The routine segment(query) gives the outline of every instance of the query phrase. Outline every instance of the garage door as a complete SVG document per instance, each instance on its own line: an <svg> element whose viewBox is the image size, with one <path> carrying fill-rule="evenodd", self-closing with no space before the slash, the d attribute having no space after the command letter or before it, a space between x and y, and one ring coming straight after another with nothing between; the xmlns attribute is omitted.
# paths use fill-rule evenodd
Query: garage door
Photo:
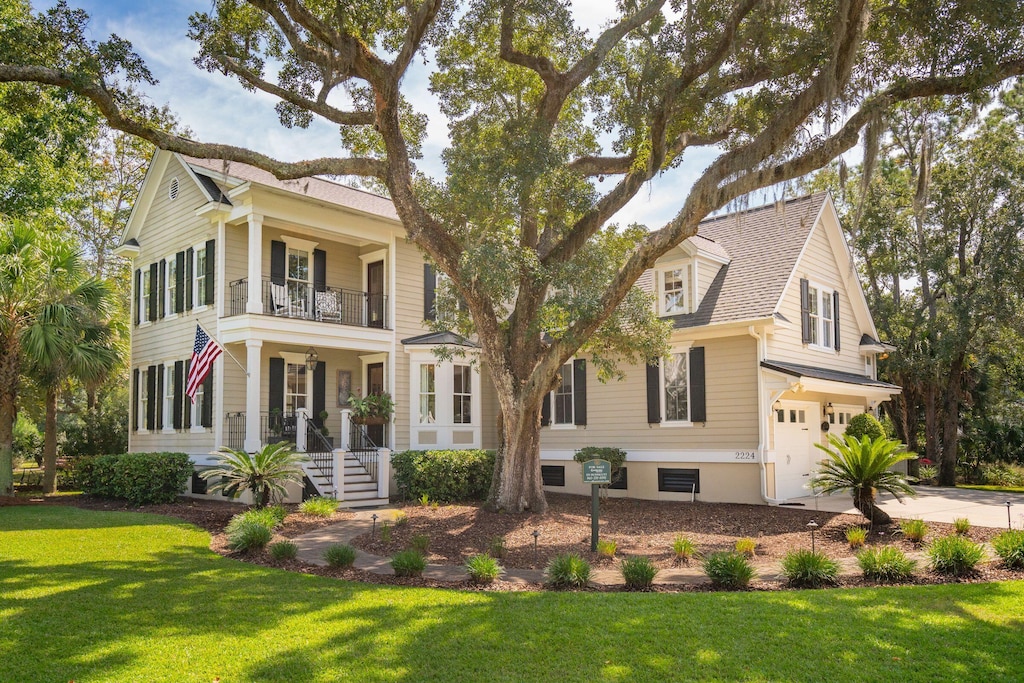
<svg viewBox="0 0 1024 683"><path fill-rule="evenodd" d="M813 448L814 438L821 427L816 420L820 411L819 404L804 402L782 402L781 408L775 411L776 489L776 498L788 499L811 495L811 491L806 487L810 478L812 464L817 461L817 449Z"/></svg>

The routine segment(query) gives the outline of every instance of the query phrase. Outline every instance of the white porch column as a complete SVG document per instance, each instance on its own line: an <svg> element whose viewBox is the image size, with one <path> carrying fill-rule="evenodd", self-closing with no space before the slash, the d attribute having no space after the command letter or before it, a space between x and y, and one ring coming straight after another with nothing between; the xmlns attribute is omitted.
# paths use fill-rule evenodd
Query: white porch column
<svg viewBox="0 0 1024 683"><path fill-rule="evenodd" d="M259 314L263 312L262 293L262 234L263 216L258 214L249 214L248 219L248 266L247 299L246 312Z"/></svg>
<svg viewBox="0 0 1024 683"><path fill-rule="evenodd" d="M345 464L347 451L343 448L338 448L333 451L333 458L334 472L333 476L334 496L337 501L344 501Z"/></svg>
<svg viewBox="0 0 1024 683"><path fill-rule="evenodd" d="M341 428L339 436L340 441L338 445L339 448L347 451L351 442L351 409L347 408L343 408L341 411Z"/></svg>
<svg viewBox="0 0 1024 683"><path fill-rule="evenodd" d="M255 452L261 447L260 424L261 360L262 340L250 339L246 341L246 367L248 375L246 381L246 416L244 449L249 452Z"/></svg>
<svg viewBox="0 0 1024 683"><path fill-rule="evenodd" d="M295 444L297 452L306 452L307 448L307 424L309 417L307 409L303 408L296 408L296 425Z"/></svg>
<svg viewBox="0 0 1024 683"><path fill-rule="evenodd" d="M380 448L378 452L378 498L385 499L389 499L389 489L391 469L390 462L391 454L391 450L386 448Z"/></svg>

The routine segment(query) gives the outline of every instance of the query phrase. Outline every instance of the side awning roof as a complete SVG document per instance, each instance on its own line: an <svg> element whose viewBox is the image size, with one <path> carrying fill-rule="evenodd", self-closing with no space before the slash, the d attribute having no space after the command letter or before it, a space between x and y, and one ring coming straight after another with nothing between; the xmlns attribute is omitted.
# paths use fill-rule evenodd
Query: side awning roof
<svg viewBox="0 0 1024 683"><path fill-rule="evenodd" d="M780 361L765 360L760 363L762 368L791 377L797 378L799 382L806 390L827 393L843 394L873 398L887 397L903 392L899 386L853 373Z"/></svg>

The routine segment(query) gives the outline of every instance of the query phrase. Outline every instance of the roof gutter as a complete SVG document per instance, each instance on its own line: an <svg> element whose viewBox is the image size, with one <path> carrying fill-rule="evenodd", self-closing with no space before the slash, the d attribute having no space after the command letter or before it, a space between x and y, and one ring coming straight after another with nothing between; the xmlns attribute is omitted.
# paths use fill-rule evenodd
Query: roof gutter
<svg viewBox="0 0 1024 683"><path fill-rule="evenodd" d="M767 358L767 334L751 325L747 329L747 334L756 340L757 370L757 379L759 444L757 448L760 471L760 495L763 501L768 504L779 504L785 502L785 499L772 498L767 495L767 468L766 455L768 436L768 410L774 403L786 390L779 390L765 401L765 393L763 372L760 366L761 361Z"/></svg>

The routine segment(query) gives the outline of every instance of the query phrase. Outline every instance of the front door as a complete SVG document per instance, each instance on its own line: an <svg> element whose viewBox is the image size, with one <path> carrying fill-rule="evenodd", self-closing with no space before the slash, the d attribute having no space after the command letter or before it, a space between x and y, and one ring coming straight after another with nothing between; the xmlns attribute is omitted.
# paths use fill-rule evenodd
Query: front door
<svg viewBox="0 0 1024 683"><path fill-rule="evenodd" d="M787 499L809 496L813 493L808 486L813 465L817 461L816 450L813 446L814 436L819 430L817 419L820 411L818 403L798 402L781 402L781 408L774 413L776 464L775 470L776 482L776 498Z"/></svg>
<svg viewBox="0 0 1024 683"><path fill-rule="evenodd" d="M376 394L380 394L385 392L384 373L384 363L373 363L367 365L367 395ZM386 425L366 425L368 437L379 447L385 447Z"/></svg>
<svg viewBox="0 0 1024 683"><path fill-rule="evenodd" d="M384 261L376 261L367 265L367 325L371 327L384 328L385 301L384 288Z"/></svg>

